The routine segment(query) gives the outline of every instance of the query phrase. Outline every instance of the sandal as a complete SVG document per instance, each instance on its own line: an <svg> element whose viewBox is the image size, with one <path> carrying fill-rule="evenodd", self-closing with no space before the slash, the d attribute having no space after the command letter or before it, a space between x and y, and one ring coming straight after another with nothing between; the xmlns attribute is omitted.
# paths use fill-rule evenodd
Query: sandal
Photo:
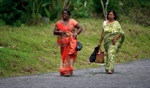
<svg viewBox="0 0 150 88"><path fill-rule="evenodd" d="M114 73L114 69L110 70L106 69L105 70L107 74L111 74Z"/></svg>
<svg viewBox="0 0 150 88"><path fill-rule="evenodd" d="M64 77L70 77L72 75L70 74L65 74Z"/></svg>

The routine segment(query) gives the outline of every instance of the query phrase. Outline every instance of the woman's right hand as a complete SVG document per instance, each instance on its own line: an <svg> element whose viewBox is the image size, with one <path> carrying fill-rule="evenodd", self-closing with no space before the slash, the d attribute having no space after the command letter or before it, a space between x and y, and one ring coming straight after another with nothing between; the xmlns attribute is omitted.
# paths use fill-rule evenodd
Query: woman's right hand
<svg viewBox="0 0 150 88"><path fill-rule="evenodd" d="M55 26L54 33L54 35L58 35L62 36L66 35L66 31L62 30L59 30L57 26Z"/></svg>
<svg viewBox="0 0 150 88"><path fill-rule="evenodd" d="M98 43L97 47L101 47L101 45L102 44Z"/></svg>
<svg viewBox="0 0 150 88"><path fill-rule="evenodd" d="M64 31L59 31L60 35L63 35L61 36L66 35L66 32Z"/></svg>

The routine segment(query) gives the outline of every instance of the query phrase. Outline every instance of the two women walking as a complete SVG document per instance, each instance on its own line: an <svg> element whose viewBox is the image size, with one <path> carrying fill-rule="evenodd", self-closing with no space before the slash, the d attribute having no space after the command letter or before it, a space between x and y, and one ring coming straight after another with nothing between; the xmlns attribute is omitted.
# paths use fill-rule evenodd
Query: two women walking
<svg viewBox="0 0 150 88"><path fill-rule="evenodd" d="M76 61L77 54L76 47L78 39L77 40L77 35L79 35L82 31L83 30L81 26L79 24L75 19L71 19L70 16L71 14L69 10L65 9L62 12L62 20L60 20L57 22L56 23L54 31L54 35L57 35L57 42L60 47L61 54L60 69L60 75L63 76L71 76L73 73L74 65L75 59ZM118 21L116 21L116 19L117 17L115 12L113 11L109 11L107 15L107 20L103 22L103 27L102 32L98 46L101 46L102 41L104 40L104 47L107 54L106 63L105 69L108 74L112 74L114 72L115 56L119 48L121 48L121 46L124 40L124 33Z"/></svg>

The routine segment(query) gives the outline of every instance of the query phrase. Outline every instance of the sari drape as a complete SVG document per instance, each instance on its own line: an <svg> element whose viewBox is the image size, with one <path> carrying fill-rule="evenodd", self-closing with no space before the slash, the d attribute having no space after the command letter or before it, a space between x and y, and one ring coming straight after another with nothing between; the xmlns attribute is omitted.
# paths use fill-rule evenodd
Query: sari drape
<svg viewBox="0 0 150 88"><path fill-rule="evenodd" d="M103 24L104 34L104 47L107 54L106 62L106 66L105 64L106 68L104 69L109 70L113 70L114 68L115 60L115 56L117 52L118 52L122 45L125 38L125 34L120 25L118 21L114 21L113 23L107 24L105 20ZM122 36L116 40L116 44L114 46L112 43L113 38L117 35L118 35L121 34Z"/></svg>
<svg viewBox="0 0 150 88"><path fill-rule="evenodd" d="M73 19L70 19L68 23L66 23L63 21L62 20L57 22L56 25L58 28L58 30L62 30L66 32L67 34L63 36L58 36L57 42L60 47L61 56L60 69L60 75L69 75L73 73L74 66L73 68L74 62L77 56L76 46L77 42L77 39L74 39L73 34L74 30L74 26L78 23Z"/></svg>

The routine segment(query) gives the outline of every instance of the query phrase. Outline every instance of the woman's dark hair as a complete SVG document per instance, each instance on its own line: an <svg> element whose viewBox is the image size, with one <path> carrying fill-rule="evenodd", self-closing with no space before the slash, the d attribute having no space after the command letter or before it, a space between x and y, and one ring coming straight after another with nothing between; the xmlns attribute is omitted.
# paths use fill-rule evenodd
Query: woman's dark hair
<svg viewBox="0 0 150 88"><path fill-rule="evenodd" d="M62 15L64 11L66 11L70 17L71 13L68 9L63 9L62 11Z"/></svg>
<svg viewBox="0 0 150 88"><path fill-rule="evenodd" d="M115 17L114 18L115 21L117 18L116 12L112 10L110 10L109 12L108 10L107 17L108 20L108 16L111 11L113 13Z"/></svg>

